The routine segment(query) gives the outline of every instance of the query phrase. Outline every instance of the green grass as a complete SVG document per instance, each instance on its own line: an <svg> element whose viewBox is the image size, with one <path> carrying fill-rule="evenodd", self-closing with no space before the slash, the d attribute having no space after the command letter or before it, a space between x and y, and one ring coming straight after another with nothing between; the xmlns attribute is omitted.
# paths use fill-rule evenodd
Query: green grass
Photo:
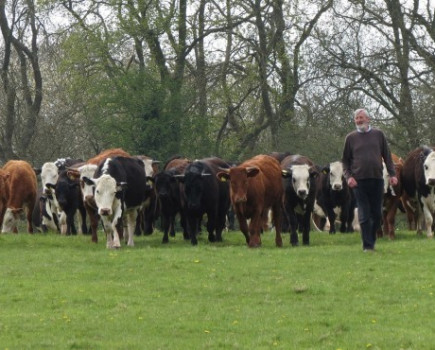
<svg viewBox="0 0 435 350"><path fill-rule="evenodd" d="M283 248L275 248L273 233L264 233L262 249L248 249L240 232L224 233L224 243L209 244L204 233L194 248L179 235L167 245L161 245L162 234L157 232L150 236L135 238L136 247L107 251L103 234L98 245L90 243L89 236L64 237L53 233L29 235L25 233L0 235L0 349L270 349L435 349L435 272L435 242L408 231L398 231L396 241L379 240L375 254L362 252L359 234L342 234L312 233L310 247L290 247L288 234L284 234L285 244Z"/></svg>

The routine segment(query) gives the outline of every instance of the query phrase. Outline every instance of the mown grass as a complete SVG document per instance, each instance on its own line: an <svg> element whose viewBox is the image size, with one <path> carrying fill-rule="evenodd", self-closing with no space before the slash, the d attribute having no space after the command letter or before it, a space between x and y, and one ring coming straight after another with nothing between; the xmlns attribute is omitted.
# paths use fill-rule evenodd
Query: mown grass
<svg viewBox="0 0 435 350"><path fill-rule="evenodd" d="M247 249L240 231L225 233L223 243L210 244L203 233L197 247L193 247L179 235L167 245L160 244L162 235L159 231L148 237L135 237L135 248L124 247L115 251L106 249L103 234L99 245L92 244L88 236L62 236L53 234L0 234L0 349L431 349L435 348L435 272L435 241L401 230L394 241L379 239L375 254L362 252L359 234L329 234L313 232L310 247L290 248L288 234L284 235L285 247L275 248L273 233L264 233L262 249Z"/></svg>

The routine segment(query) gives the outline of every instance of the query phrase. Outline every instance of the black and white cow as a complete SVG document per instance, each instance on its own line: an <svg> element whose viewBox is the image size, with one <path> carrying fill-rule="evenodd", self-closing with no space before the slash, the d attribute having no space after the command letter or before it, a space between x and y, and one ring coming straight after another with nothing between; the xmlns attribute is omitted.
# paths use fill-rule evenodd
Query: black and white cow
<svg viewBox="0 0 435 350"><path fill-rule="evenodd" d="M314 213L320 217L321 227L322 231L327 218L330 224L329 233L336 234L335 221L338 215L341 223L339 232L353 232L354 230L352 225L354 214L355 201L353 200L351 191L346 182L343 171L343 165L341 161L335 161L322 168L316 181L316 198L314 208Z"/></svg>
<svg viewBox="0 0 435 350"><path fill-rule="evenodd" d="M315 180L318 174L318 170L312 161L307 157L300 155L292 155L284 158L281 164L282 172L282 176L284 180L284 213L290 225L290 243L294 246L298 245L298 227L302 232L303 245L309 245L310 239L310 222L315 200L315 191L316 185Z"/></svg>
<svg viewBox="0 0 435 350"><path fill-rule="evenodd" d="M127 228L127 246L134 246L133 236L138 210L140 210L146 200L147 186L147 180L142 160L128 157L117 156L119 157L108 158L97 167L93 178L83 177L83 181L94 188L94 198L98 214L101 218L106 235L108 248L120 248L120 243L119 230L125 219Z"/></svg>
<svg viewBox="0 0 435 350"><path fill-rule="evenodd" d="M404 193L415 209L417 228L417 233L421 234L423 227L423 218L426 229L426 233L429 238L433 238L433 230L432 225L434 220L435 210L435 147L422 146L417 148L410 152L404 162L400 177L401 184L402 184Z"/></svg>
<svg viewBox="0 0 435 350"><path fill-rule="evenodd" d="M37 173L40 173L42 188L42 194L40 198L41 205L41 211L42 221L41 225L44 232L48 231L48 228L65 233L66 229L65 222L66 224L66 216L59 205L54 190L59 177L59 173L69 167L82 162L82 159L60 158L53 162L46 162Z"/></svg>
<svg viewBox="0 0 435 350"><path fill-rule="evenodd" d="M217 172L223 168L229 168L229 164L219 158L214 157L195 161L191 163L187 166L183 175L178 175L177 178L184 183L182 197L184 204L184 214L186 218L187 226L192 245L197 245L197 235L200 230L201 221L204 215L207 215L207 222L208 240L211 242L222 241L222 232L225 227L226 217L230 204L230 198L228 182L219 181L216 176Z"/></svg>

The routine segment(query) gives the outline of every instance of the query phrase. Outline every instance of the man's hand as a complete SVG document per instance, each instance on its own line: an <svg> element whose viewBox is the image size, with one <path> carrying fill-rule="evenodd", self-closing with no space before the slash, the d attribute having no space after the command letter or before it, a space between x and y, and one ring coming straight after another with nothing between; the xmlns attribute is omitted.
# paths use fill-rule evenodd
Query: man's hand
<svg viewBox="0 0 435 350"><path fill-rule="evenodd" d="M353 177L349 177L347 181L348 184L350 188L353 188L357 186L357 182L355 178Z"/></svg>

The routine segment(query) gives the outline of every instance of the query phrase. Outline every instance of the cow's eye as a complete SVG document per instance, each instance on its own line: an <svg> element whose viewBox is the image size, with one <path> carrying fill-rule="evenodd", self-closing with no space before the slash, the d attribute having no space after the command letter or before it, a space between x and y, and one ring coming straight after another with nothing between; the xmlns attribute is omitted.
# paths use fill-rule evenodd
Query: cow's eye
<svg viewBox="0 0 435 350"><path fill-rule="evenodd" d="M426 165L424 166L425 170L428 170L428 166Z"/></svg>

